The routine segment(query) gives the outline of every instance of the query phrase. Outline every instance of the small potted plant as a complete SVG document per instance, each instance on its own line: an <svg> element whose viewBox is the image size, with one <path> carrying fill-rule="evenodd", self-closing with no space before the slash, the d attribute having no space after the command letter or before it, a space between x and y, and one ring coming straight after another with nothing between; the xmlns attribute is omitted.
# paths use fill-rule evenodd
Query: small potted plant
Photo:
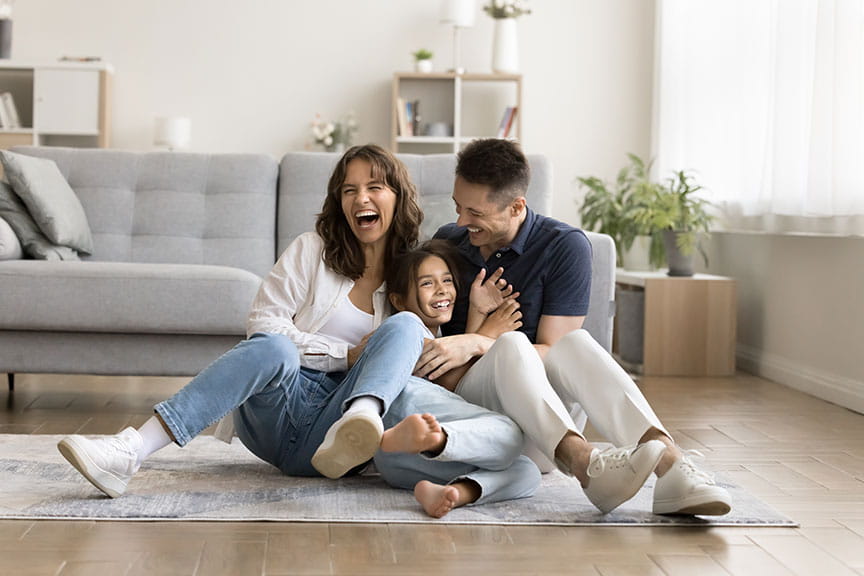
<svg viewBox="0 0 864 576"><path fill-rule="evenodd" d="M708 211L713 204L695 194L703 188L696 183L693 177L684 170L680 170L673 173L663 186L657 186L634 198L634 207L629 214L640 227L652 229L652 259L657 259L656 253L663 249L668 266L670 276L693 276L693 254L697 248L707 266L708 258L700 242L707 235L714 216Z"/></svg>
<svg viewBox="0 0 864 576"><path fill-rule="evenodd" d="M423 73L431 73L433 65L432 60L434 56L434 52L424 49L420 49L412 53L415 63L415 71Z"/></svg>

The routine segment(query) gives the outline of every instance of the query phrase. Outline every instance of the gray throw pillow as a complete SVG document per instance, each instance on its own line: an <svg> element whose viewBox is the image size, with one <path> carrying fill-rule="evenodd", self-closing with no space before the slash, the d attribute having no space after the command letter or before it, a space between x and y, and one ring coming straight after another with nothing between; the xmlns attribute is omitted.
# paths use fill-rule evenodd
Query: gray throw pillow
<svg viewBox="0 0 864 576"><path fill-rule="evenodd" d="M54 244L67 246L88 254L92 253L93 243L90 228L83 208L77 196L52 160L33 157L2 150L0 156L6 177L14 190L28 208L30 214L45 236Z"/></svg>
<svg viewBox="0 0 864 576"><path fill-rule="evenodd" d="M26 207L6 183L0 182L0 216L12 229L23 247L24 253L36 259L55 260L79 260L77 252L71 248L53 244L44 236L28 212Z"/></svg>
<svg viewBox="0 0 864 576"><path fill-rule="evenodd" d="M23 255L21 244L16 234L9 224L2 218L0 218L0 261L5 260L21 259Z"/></svg>

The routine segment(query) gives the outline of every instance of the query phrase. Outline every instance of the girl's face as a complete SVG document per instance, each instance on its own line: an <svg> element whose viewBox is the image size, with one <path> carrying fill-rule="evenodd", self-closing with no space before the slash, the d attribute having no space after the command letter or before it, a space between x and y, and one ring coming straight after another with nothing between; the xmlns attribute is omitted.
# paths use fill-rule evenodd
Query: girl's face
<svg viewBox="0 0 864 576"><path fill-rule="evenodd" d="M352 231L362 244L369 245L386 242L387 235L394 218L397 197L394 191L387 187L384 183L373 178L371 164L363 159L357 158L347 163L346 176L341 188L341 207Z"/></svg>
<svg viewBox="0 0 864 576"><path fill-rule="evenodd" d="M440 326L450 321L455 303L456 291L453 276L445 261L439 257L430 255L422 261L417 270L416 280L406 295L394 295L394 306L398 309L411 311L421 318L424 324L434 332Z"/></svg>

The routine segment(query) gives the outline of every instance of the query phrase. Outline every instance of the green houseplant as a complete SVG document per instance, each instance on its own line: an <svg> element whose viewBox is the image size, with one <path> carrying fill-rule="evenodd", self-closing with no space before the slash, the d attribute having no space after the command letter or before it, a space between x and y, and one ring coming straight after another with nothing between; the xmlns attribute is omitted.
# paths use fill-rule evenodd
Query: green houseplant
<svg viewBox="0 0 864 576"><path fill-rule="evenodd" d="M700 240L708 234L714 216L708 211L713 204L695 194L703 188L696 183L692 175L680 169L667 179L665 185L645 188L633 197L633 206L629 213L640 228L649 229L652 235L651 252L651 261L662 266L663 254L669 264L669 276L689 276L693 274L692 257L697 248L707 266L708 259Z"/></svg>
<svg viewBox="0 0 864 576"><path fill-rule="evenodd" d="M618 264L622 266L624 253L629 250L639 236L651 236L652 230L648 224L637 222L632 215L637 199L650 197L658 185L651 182L648 175L650 171L651 163L647 163L638 156L632 153L628 154L629 164L620 169L613 185L593 176L577 178L580 185L587 190L580 207L581 225L586 229L611 235L616 244Z"/></svg>
<svg viewBox="0 0 864 576"><path fill-rule="evenodd" d="M419 72L427 73L432 71L432 59L435 55L432 51L425 49L419 49L412 53L415 63L415 69Z"/></svg>

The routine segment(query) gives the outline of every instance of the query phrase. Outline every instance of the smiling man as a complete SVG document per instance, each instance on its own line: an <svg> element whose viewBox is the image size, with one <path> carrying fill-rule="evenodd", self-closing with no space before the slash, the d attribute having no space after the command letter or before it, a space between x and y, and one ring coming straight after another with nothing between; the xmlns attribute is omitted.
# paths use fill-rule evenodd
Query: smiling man
<svg viewBox="0 0 864 576"><path fill-rule="evenodd" d="M653 470L658 476L652 509L659 514L722 515L731 509L730 496L677 447L632 379L582 327L588 308L591 279L591 245L583 231L531 211L524 198L531 177L527 160L518 145L504 139L475 140L459 153L453 194L458 220L439 229L434 237L446 239L458 248L464 262L462 284L468 286L481 268L489 273L503 266L505 278L519 295L523 325L519 332L509 332L494 340L478 334L464 334L468 308L467 293L458 295L452 321L442 329L446 336L427 343L414 373L433 380L452 370L467 370L454 390L469 401L506 414L521 426L528 440L527 452L545 472L555 466L578 478L592 502L606 513L634 495ZM585 415L603 435L620 448L599 452L581 435ZM606 483L598 498L592 479ZM617 469L614 482L603 470ZM578 426L570 414L577 414Z"/></svg>

